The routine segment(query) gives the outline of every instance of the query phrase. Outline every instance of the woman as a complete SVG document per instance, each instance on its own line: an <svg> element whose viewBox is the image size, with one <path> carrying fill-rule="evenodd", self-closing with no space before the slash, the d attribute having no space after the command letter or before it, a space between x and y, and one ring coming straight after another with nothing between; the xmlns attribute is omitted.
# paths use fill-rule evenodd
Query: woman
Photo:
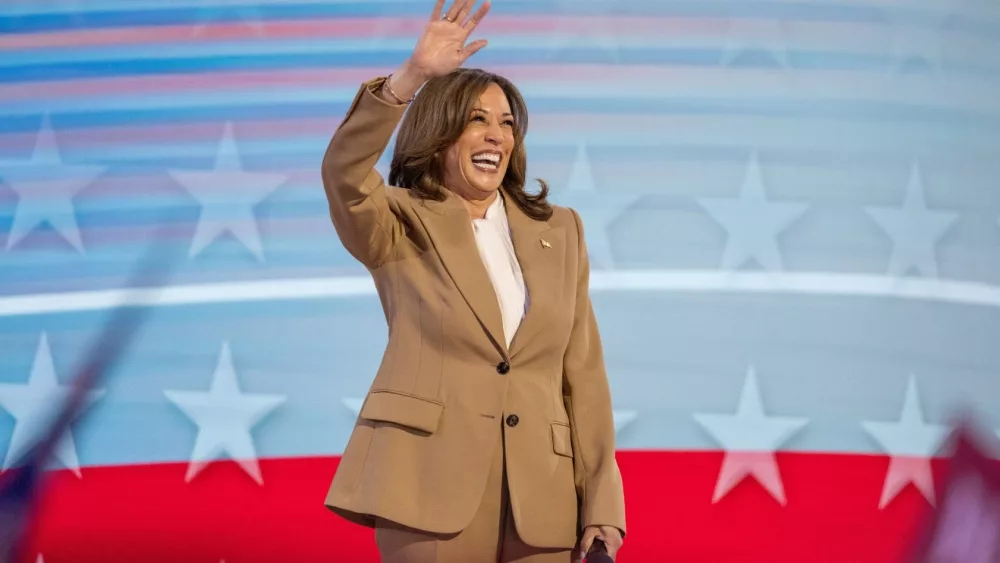
<svg viewBox="0 0 1000 563"><path fill-rule="evenodd" d="M321 169L333 224L346 249L371 271L389 327L388 345L328 493L325 505L350 521L375 528L376 542L384 562L570 562L601 539L613 557L625 533L623 486L616 462L611 404L599 336L588 293L589 268L581 223L575 211L548 204L544 183L538 196L525 192L526 157L523 141L528 119L523 98L509 81L482 71L458 68L487 41L465 42L490 7L487 2L469 17L475 0L456 0L443 16L440 0L408 61L388 77L363 84L328 146ZM374 167L399 124L388 187Z"/></svg>

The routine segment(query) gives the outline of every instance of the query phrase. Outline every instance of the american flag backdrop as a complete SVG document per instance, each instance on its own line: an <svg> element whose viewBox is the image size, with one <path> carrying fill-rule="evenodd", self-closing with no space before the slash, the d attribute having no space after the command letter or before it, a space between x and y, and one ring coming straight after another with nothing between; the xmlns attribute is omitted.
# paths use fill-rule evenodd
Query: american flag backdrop
<svg viewBox="0 0 1000 563"><path fill-rule="evenodd" d="M1000 428L1000 4L995 0L498 0L477 32L491 41L470 63L511 77L530 104L529 175L550 182L553 201L581 211L593 266L591 290L606 350L630 525L621 562L877 563L902 561L917 523L938 501L939 449L953 413L970 408L985 428ZM386 342L385 323L369 277L341 246L330 222L318 172L323 150L362 80L392 72L409 53L434 3L422 0L0 0L0 458L7 469L46 421L87 347L122 300L153 311L116 371L89 395L87 411L60 443L31 550L39 563L150 562L377 561L371 531L340 521L322 501ZM122 292L136 265L153 243L166 243L182 256L165 291Z"/></svg>

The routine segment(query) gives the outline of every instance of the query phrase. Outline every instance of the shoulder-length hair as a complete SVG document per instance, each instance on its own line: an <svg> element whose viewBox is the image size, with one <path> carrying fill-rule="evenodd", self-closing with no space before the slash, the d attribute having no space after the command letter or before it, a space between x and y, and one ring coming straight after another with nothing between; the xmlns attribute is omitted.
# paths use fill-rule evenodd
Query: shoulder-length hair
<svg viewBox="0 0 1000 563"><path fill-rule="evenodd" d="M501 187L509 198L527 215L537 220L547 220L552 214L552 206L547 202L548 186L542 179L537 180L541 187L538 194L529 194L525 189L527 161L524 140L528 124L528 114L524 99L512 82L500 76L483 70L462 68L427 81L410 105L399 127L389 173L389 183L409 190L419 198L441 201L446 198L443 176L444 155L464 132L476 103L483 91L493 83L497 84L505 94L513 114L515 143Z"/></svg>

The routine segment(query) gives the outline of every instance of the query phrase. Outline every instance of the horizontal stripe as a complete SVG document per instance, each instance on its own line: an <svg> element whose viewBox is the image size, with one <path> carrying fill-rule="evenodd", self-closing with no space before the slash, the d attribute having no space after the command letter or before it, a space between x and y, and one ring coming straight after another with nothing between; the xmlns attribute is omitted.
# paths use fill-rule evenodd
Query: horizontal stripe
<svg viewBox="0 0 1000 563"><path fill-rule="evenodd" d="M390 14L425 18L429 13L428 5L418 2L356 2L298 3L249 2L234 6L204 5L186 6L182 4L165 6L160 9L105 9L100 11L32 13L24 10L8 10L0 13L0 30L37 31L73 27L79 23L75 18L78 14L85 14L87 25L93 27L195 23L210 20L240 20L250 13L263 20L292 19L310 19L318 17L370 17ZM941 10L915 9L907 5L889 2L876 7L869 3L769 2L756 1L735 3L720 1L686 1L648 1L614 5L614 12L640 16L717 16L721 15L738 16L754 15L783 19L852 21L879 21L887 13L906 14L912 21L941 22ZM513 0L492 5L491 14L519 14L546 15L554 13L607 15L611 10L612 3ZM970 18L954 22L958 25L977 25L986 30L985 22Z"/></svg>
<svg viewBox="0 0 1000 563"><path fill-rule="evenodd" d="M0 15L24 14L81 13L116 11L156 11L168 8L191 8L234 9L265 4L273 6L305 6L315 4L357 4L360 0L267 0L263 2L252 0L5 0L0 6ZM534 4L562 10L577 3L565 0L537 0ZM414 0L379 0L383 5L390 6L394 10L414 4ZM666 3L659 0L633 0L626 8L648 7ZM820 4L852 5L860 7L870 5L872 2L840 2L828 1L815 3ZM585 10L599 9L602 5L601 0L589 0L589 5L583 1ZM874 3L889 6L896 4L890 0L884 0ZM604 0L604 5L623 8L614 4L614 0ZM796 4L799 0L778 0L779 3ZM425 6L423 10L429 14L429 9Z"/></svg>
<svg viewBox="0 0 1000 563"><path fill-rule="evenodd" d="M185 482L186 464L85 468L80 479L68 472L56 472L49 482L39 528L29 549L42 554L46 562L103 563L110 561L141 561L148 563L243 561L343 561L373 563L379 561L372 530L349 523L326 510L322 502L338 464L337 458L264 459L260 463L263 485L259 486L232 461L218 462L201 471L190 483ZM908 486L884 511L877 508L889 461L885 456L777 454L776 459L788 504L781 506L752 478L745 479L717 503L711 502L724 455L720 452L636 451L616 454L624 482L628 533L617 563L642 563L654 561L774 563L880 563L903 560L929 507L916 489ZM934 461L935 474L940 478L945 464Z"/></svg>
<svg viewBox="0 0 1000 563"><path fill-rule="evenodd" d="M223 57L175 59L167 58L128 60L127 54L118 58L125 60L65 62L7 67L0 77L0 84L36 81L50 82L131 76L136 77L167 74L211 73L233 71L259 71L294 68L311 69L374 67L395 68L409 55L412 46L400 44L398 49L382 48L349 53L311 53L286 55L269 53L254 56L238 55ZM718 67L726 52L724 48L692 49L620 48L612 51L599 44L590 48L568 49L555 49L545 57L548 62L567 65L611 63L622 65L652 65L690 67ZM883 74L891 72L894 65L887 54L871 55L795 51L787 53L788 71L832 71L845 70ZM477 54L476 65L487 68L503 65L525 65L539 63L538 49L524 48L505 49L485 49ZM961 64L949 64L948 71L957 80L995 80L995 69ZM774 69L779 65L768 57L739 58L727 67L734 69Z"/></svg>
<svg viewBox="0 0 1000 563"><path fill-rule="evenodd" d="M7 66L61 62L90 62L94 61L225 56L280 53L348 53L380 48L395 50L410 48L425 24L424 18L342 18L325 20L285 21L258 26L241 23L213 24L199 27L185 26L134 27L107 29L74 29L63 32L8 34L0 37L0 52L8 51L0 65ZM543 52L585 47L596 39L621 48L707 49L735 41L754 43L757 30L744 27L760 23L755 14L744 20L736 18L687 17L653 18L556 16L539 18L497 15L475 33L489 39L492 50L518 46ZM886 55L895 36L918 35L931 45L949 45L948 60L951 65L960 62L968 66L996 69L992 37L965 33L955 28L925 28L882 21L859 23L808 20L785 23L773 22L772 36L763 37L800 58L813 51L822 52ZM112 48L129 45L128 52Z"/></svg>
<svg viewBox="0 0 1000 563"><path fill-rule="evenodd" d="M795 78L777 69L681 68L654 66L576 65L536 64L521 66L508 65L490 69L516 82L531 104L535 98L563 99L608 97L621 100L687 97L709 100L782 99L805 98L818 101L846 101L883 102L1000 114L1000 97L996 96L1000 83L972 78L927 83L924 77L845 71L812 72ZM110 105L124 109L172 108L207 105L243 104L255 101L291 102L350 101L362 82L391 71L384 67L338 69L331 72L316 69L219 72L209 80L200 74L149 75L131 78L86 79L54 82L44 87L30 83L0 84L0 112L20 115L48 112L84 111ZM589 78L596 74L603 76L599 83ZM637 89L633 85L641 82L649 87Z"/></svg>
<svg viewBox="0 0 1000 563"><path fill-rule="evenodd" d="M254 0L5 0L0 6L0 14L23 14L82 13L112 11L140 11L149 10L153 11L176 7L195 8L211 7L216 8L236 8L253 4ZM298 5L344 3L355 3L359 0L265 0L268 5ZM387 4L405 4L413 0L379 0Z"/></svg>
<svg viewBox="0 0 1000 563"><path fill-rule="evenodd" d="M257 50L273 49L277 51L302 50L307 45L295 45L295 41L323 42L323 50L340 49L351 51L401 41L410 41L423 30L427 18L380 17L376 18L344 18L270 22L264 23L260 29L240 22L210 24L197 29L190 25L164 26L153 28L75 29L58 32L11 34L0 37L0 50L20 50L45 47L78 47L130 44L134 46L154 44L158 47L180 52L195 50L204 55L227 52L215 49L241 49L236 53L251 54ZM655 32L669 32L675 40L688 36L710 35L725 32L728 26L727 21L710 18L639 18L617 17L604 18L569 16L541 17L493 16L476 32L489 37L491 44L514 40L504 35L512 34L537 43L553 38L531 37L532 34L557 32L561 29L609 33L619 29L630 29L629 37L621 37L622 41L635 42L639 35L646 41L660 42L663 37ZM55 54L21 53L8 55L24 62L50 61ZM114 52L84 49L82 53L62 53L80 60L87 60L86 52L101 57L113 56ZM579 37L565 37L569 45L579 41ZM48 57L39 59L25 58L41 56ZM885 27L877 24L872 29ZM14 62L8 58L5 64Z"/></svg>
<svg viewBox="0 0 1000 563"><path fill-rule="evenodd" d="M935 126L943 130L996 133L1000 124L1000 117L967 110L862 100L756 99L713 100L696 97L672 97L637 89L626 105L618 102L615 94L608 92L607 97L595 98L591 92L581 91L573 99L552 91L553 98L532 93L532 108L535 112L568 114L613 112L628 115L696 115L792 118L812 119L819 123L838 123L844 120L854 120L882 124ZM62 111L54 104L30 106L24 105L19 109L0 107L0 116L34 118L4 123L22 130L38 127L37 116L43 111L57 111L61 125L71 127L141 125L207 121L211 122L266 118L322 118L343 117L357 88L343 89L281 94L285 103L273 103L274 96L260 95L237 98L222 96L199 100L188 99L187 106L165 109L147 107L160 103L169 104L170 100L122 99L122 105L113 110L95 109L91 111Z"/></svg>
<svg viewBox="0 0 1000 563"><path fill-rule="evenodd" d="M546 160L558 150L573 148L583 141L590 147L614 152L616 158L641 157L658 150L665 159L715 160L745 158L748 148L781 150L775 161L795 163L795 155L801 155L814 165L825 154L839 162L846 155L865 155L892 158L946 157L983 153L983 157L994 154L998 138L995 132L914 123L831 120L825 118L688 115L549 113L537 111L531 103L531 129L526 142L529 148L529 165ZM225 124L207 115L201 120L160 120L145 124L128 120L123 113L119 127L59 115L52 116L60 150L67 162L145 167L156 177L163 168L211 168ZM271 172L312 174L318 158L343 116L330 111L327 116L279 117L264 120L260 115L247 115L233 123L240 156L253 158L253 167ZM36 140L40 117L28 116L10 121L20 132L0 133L0 161L19 161L28 158ZM136 172L110 170L107 174L128 174Z"/></svg>
<svg viewBox="0 0 1000 563"><path fill-rule="evenodd" d="M1000 308L1000 286L954 280L907 278L825 272L742 272L667 270L621 270L617 271L594 271L591 276L591 289L595 292L739 293L893 298L968 306ZM305 279L283 279L173 286L168 287L49 293L0 297L0 316L26 316L104 310L122 306L163 307L226 303L375 297L375 287L369 276Z"/></svg>

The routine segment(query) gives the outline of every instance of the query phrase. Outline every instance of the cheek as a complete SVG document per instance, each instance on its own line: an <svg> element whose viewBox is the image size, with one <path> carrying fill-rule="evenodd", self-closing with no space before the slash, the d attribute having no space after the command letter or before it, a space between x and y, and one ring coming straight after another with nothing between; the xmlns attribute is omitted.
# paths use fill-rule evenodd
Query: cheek
<svg viewBox="0 0 1000 563"><path fill-rule="evenodd" d="M505 142L505 151L509 157L506 159L508 166L513 156L513 154L516 147L516 144L513 138L511 138Z"/></svg>
<svg viewBox="0 0 1000 563"><path fill-rule="evenodd" d="M444 163L445 169L445 173L453 173L460 168L460 158L457 149L451 148L445 154Z"/></svg>

